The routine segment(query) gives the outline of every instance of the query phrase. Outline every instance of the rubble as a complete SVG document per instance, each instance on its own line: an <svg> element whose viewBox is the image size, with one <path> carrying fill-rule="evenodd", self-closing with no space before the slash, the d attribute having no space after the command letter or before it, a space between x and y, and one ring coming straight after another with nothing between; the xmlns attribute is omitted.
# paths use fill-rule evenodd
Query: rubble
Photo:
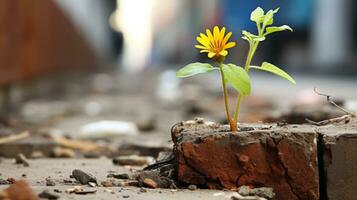
<svg viewBox="0 0 357 200"><path fill-rule="evenodd" d="M31 135L31 136L21 140L18 140L14 142L2 144L0 146L0 156L2 156L8 158L13 158L17 156L17 155L21 153L22 154L26 157L31 157L31 155L35 152L39 153L40 151L44 157L49 157L51 153L51 150L57 146L57 144L51 139L47 137L36 135Z"/></svg>
<svg viewBox="0 0 357 200"><path fill-rule="evenodd" d="M56 194L49 191L49 190L45 190L41 192L38 196L39 197L45 199L51 200L55 200L60 198L60 196Z"/></svg>
<svg viewBox="0 0 357 200"><path fill-rule="evenodd" d="M238 188L238 193L242 195L243 196L255 196L262 197L268 199L272 199L275 195L274 191L273 193L273 188L262 187L260 188L253 188L253 189L247 186L242 186Z"/></svg>
<svg viewBox="0 0 357 200"><path fill-rule="evenodd" d="M21 154L18 154L15 158L15 163L18 164L23 164L23 166L28 167L29 165L29 164L26 158L23 154L19 153Z"/></svg>
<svg viewBox="0 0 357 200"><path fill-rule="evenodd" d="M55 186L56 184L54 180L49 177L47 177L46 180L46 186Z"/></svg>
<svg viewBox="0 0 357 200"><path fill-rule="evenodd" d="M97 181L95 177L90 174L78 169L76 169L72 171L72 176L83 185L85 185L89 183L90 182L97 183Z"/></svg>

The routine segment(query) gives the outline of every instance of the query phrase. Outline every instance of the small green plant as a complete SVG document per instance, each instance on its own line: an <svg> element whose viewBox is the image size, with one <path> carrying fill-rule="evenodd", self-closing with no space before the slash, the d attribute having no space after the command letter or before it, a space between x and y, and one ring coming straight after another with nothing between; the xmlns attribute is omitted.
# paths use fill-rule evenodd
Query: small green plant
<svg viewBox="0 0 357 200"><path fill-rule="evenodd" d="M243 34L242 39L248 41L249 45L249 50L244 67L244 68L231 63L226 65L224 61L228 53L227 49L233 48L237 44L234 42L228 42L232 34L232 32L225 34L226 28L219 29L216 25L213 29L213 34L208 28L206 31L206 35L202 33L197 37L197 41L201 44L194 46L200 50L200 53L207 53L208 57L214 61L217 67L215 67L208 63L199 63L199 62L188 64L176 73L177 77L188 77L199 74L218 70L221 75L226 114L232 132L236 132L240 106L243 98L250 95L251 88L250 79L248 74L250 69L255 69L269 72L284 78L294 84L296 84L295 80L285 72L276 66L268 62L264 62L259 66L250 65L260 42L265 41L267 36L275 32L284 31L288 30L293 31L288 25L276 26L272 26L274 19L274 15L278 12L279 8L273 10L269 10L266 14L262 8L258 7L252 12L250 17L251 21L255 22L258 30L256 35L244 30L242 33ZM232 117L228 103L227 84L228 82L238 93L237 101L235 111Z"/></svg>

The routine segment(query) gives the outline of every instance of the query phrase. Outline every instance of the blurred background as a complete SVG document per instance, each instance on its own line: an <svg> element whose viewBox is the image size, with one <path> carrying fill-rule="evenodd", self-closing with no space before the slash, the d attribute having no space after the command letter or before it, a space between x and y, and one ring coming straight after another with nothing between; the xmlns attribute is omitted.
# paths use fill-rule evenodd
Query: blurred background
<svg viewBox="0 0 357 200"><path fill-rule="evenodd" d="M304 123L306 118L320 120L344 114L341 110L329 105L325 98L316 94L313 87L332 96L337 103L352 111L357 109L356 99L357 69L357 13L352 11L357 6L357 2L352 0L194 0L74 0L1 0L0 5L0 81L2 126L6 128L16 128L50 133L75 135L85 133L84 125L105 120L112 122L123 121L133 123L140 133L145 133L140 138L153 138L155 144L159 143L158 138L162 138L163 143L168 143L170 126L177 122L200 116L219 122L225 122L221 85L219 75L214 73L185 79L175 78L175 71L188 63L196 61L206 61L206 55L201 54L194 47L196 36L207 28L211 28L215 25L226 26L229 31L233 31L232 39L238 44L230 53L227 59L231 62L243 65L247 52L247 42L241 39L242 29L255 33L256 25L249 20L251 12L259 5L265 10L281 7L275 18L275 25L290 25L295 31L276 33L269 37L259 48L253 62L257 66L264 60L273 63L290 73L297 81L296 87L277 77L260 72L251 72L253 88L252 95L244 100L240 122L275 121L287 121L293 123ZM97 132L103 131L103 127L116 130L118 123L95 126ZM230 88L231 102L234 106L235 91ZM121 124L122 132L133 130L128 126Z"/></svg>

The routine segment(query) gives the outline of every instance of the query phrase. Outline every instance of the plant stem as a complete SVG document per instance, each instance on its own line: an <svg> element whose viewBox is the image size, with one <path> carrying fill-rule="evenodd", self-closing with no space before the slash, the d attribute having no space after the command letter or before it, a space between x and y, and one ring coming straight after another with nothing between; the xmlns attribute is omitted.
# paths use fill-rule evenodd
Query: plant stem
<svg viewBox="0 0 357 200"><path fill-rule="evenodd" d="M249 51L246 61L244 69L245 69L248 74L249 70L249 67L251 63L252 59L259 44L259 41L255 41L257 42L253 42L253 44L250 44ZM238 118L240 110L240 106L243 98L242 95L238 95L237 101L236 108L234 115L233 123L237 126Z"/></svg>
<svg viewBox="0 0 357 200"><path fill-rule="evenodd" d="M224 98L225 106L226 113L228 122L229 122L230 128L232 132L236 132L237 128L236 124L234 124L234 120L233 122L230 112L228 101L228 96L226 84L225 79L224 73L222 68L222 64L220 61L219 66L219 67L221 74L222 82Z"/></svg>

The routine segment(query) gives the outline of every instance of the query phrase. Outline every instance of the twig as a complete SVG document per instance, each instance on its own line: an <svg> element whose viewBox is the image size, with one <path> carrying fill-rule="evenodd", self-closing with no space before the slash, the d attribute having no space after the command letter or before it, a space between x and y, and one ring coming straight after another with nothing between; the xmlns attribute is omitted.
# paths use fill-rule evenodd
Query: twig
<svg viewBox="0 0 357 200"><path fill-rule="evenodd" d="M327 101L337 108L349 115L355 117L356 115L356 113L351 112L338 105L331 99L331 95L324 94L320 92L318 92L316 87L314 87L314 92L318 95L326 97Z"/></svg>
<svg viewBox="0 0 357 200"><path fill-rule="evenodd" d="M28 131L24 131L24 132L14 135L12 135L0 138L0 144L3 144L12 142L24 139L28 137L29 137L29 133Z"/></svg>
<svg viewBox="0 0 357 200"><path fill-rule="evenodd" d="M350 121L351 115L345 115L340 117L339 117L325 120L317 122L309 119L308 118L304 119L309 123L317 126L321 126L333 123L338 123L344 121L346 123L348 123Z"/></svg>

